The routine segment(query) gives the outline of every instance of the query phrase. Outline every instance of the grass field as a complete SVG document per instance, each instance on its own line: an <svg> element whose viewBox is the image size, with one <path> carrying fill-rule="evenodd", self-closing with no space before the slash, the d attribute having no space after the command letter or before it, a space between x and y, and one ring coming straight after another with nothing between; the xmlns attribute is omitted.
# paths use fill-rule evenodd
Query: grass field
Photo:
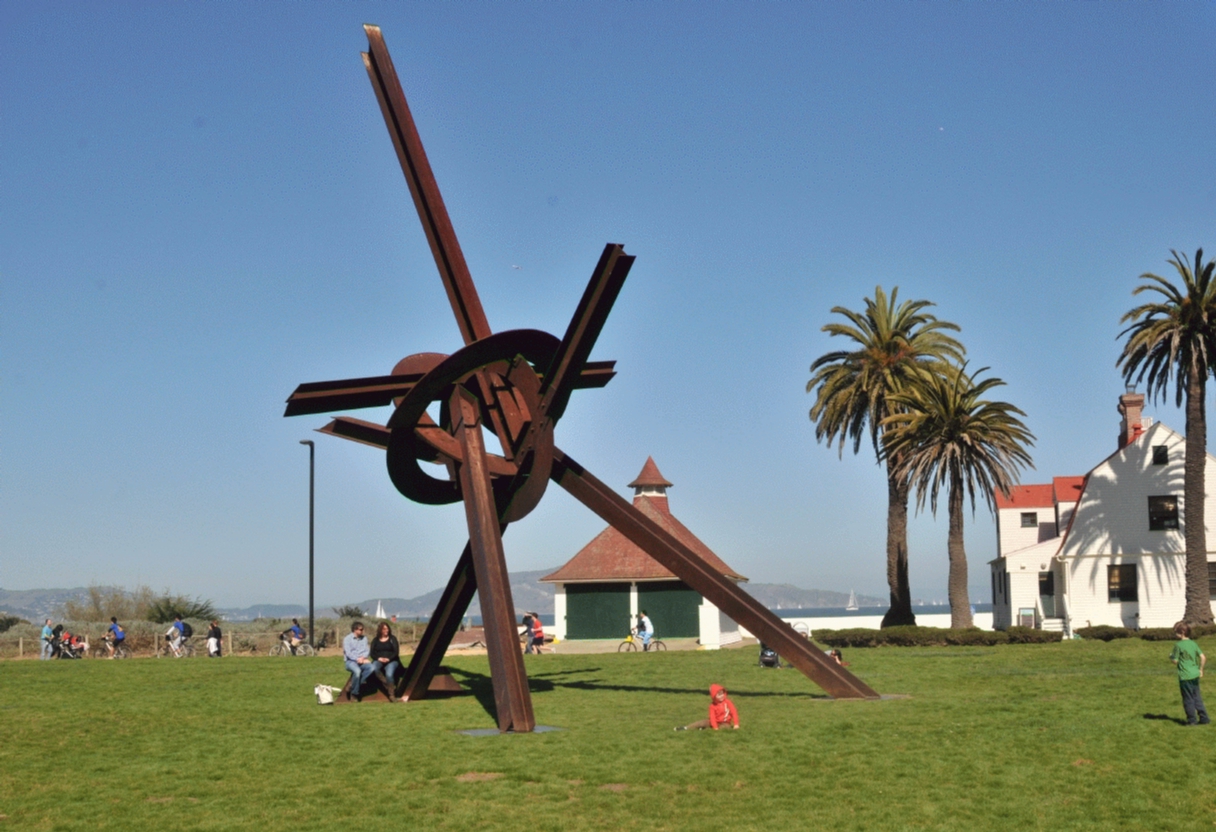
<svg viewBox="0 0 1216 832"><path fill-rule="evenodd" d="M1216 822L1216 727L1185 728L1167 644L1129 640L977 648L892 648L848 651L853 670L877 690L909 697L875 702L831 702L794 670L760 670L753 651L527 657L538 722L564 729L546 734L469 737L457 730L493 727L484 656L448 661L476 695L408 704L317 707L311 687L345 680L339 658L0 662L0 828L43 830L633 829L1032 830L1212 829ZM672 732L672 726L704 717L710 682L726 684L742 715L742 731Z"/></svg>

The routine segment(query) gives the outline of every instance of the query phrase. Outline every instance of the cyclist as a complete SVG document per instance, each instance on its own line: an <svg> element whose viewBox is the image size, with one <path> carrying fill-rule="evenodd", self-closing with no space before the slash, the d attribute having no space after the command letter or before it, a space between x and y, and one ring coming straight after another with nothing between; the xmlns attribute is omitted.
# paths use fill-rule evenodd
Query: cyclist
<svg viewBox="0 0 1216 832"><path fill-rule="evenodd" d="M115 658L116 649L124 644L125 638L125 630L117 621L116 617L111 616L108 632L112 635L106 639L106 645L108 649L110 659Z"/></svg>
<svg viewBox="0 0 1216 832"><path fill-rule="evenodd" d="M290 641L290 649L293 656L297 654L297 648L306 637L305 631L301 626L297 618L293 618L291 627L281 633L281 638Z"/></svg>
<svg viewBox="0 0 1216 832"><path fill-rule="evenodd" d="M187 622L183 621L180 614L175 616L175 620L166 632L165 637L175 657L181 658L182 653L182 649L187 639L193 635L193 629Z"/></svg>
<svg viewBox="0 0 1216 832"><path fill-rule="evenodd" d="M637 637L641 642L643 647L643 651L648 651L654 634L654 627L645 610L641 610L637 617L638 624L636 630Z"/></svg>

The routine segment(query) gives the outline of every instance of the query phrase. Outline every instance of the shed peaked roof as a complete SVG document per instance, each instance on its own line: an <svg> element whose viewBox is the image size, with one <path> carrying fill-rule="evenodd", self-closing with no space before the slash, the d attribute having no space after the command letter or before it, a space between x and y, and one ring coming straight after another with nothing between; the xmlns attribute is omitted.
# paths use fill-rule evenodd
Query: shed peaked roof
<svg viewBox="0 0 1216 832"><path fill-rule="evenodd" d="M659 471L651 456L648 457L640 473L634 481L628 484L628 487L633 488L647 486L652 486L671 487L672 483L666 480Z"/></svg>
<svg viewBox="0 0 1216 832"><path fill-rule="evenodd" d="M659 563L615 528L608 526L563 566L540 580L555 583L580 582L610 582L664 580L674 580L677 576ZM633 506L698 555L716 572L734 580L743 581L748 580L731 568L669 512L667 496L642 495L634 496ZM671 486L659 472L652 458L648 458L639 476L630 486Z"/></svg>

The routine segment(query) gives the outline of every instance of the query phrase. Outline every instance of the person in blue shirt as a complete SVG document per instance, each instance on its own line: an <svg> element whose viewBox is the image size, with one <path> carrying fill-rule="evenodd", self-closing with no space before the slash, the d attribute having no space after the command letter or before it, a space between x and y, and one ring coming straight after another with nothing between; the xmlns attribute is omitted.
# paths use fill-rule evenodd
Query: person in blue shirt
<svg viewBox="0 0 1216 832"><path fill-rule="evenodd" d="M118 646L122 645L125 639L125 630L117 621L116 617L111 617L109 626L107 629L111 636L107 641L106 645L109 651L109 658L113 659L115 655L115 651Z"/></svg>
<svg viewBox="0 0 1216 832"><path fill-rule="evenodd" d="M345 666L351 673L350 683L347 693L348 699L354 699L361 702L362 683L370 677L375 670L375 666L370 658L370 646L364 634L364 626L362 622L356 621L351 624L351 633L343 638L343 650Z"/></svg>
<svg viewBox="0 0 1216 832"><path fill-rule="evenodd" d="M51 659L53 654L53 642L54 636L52 626L52 619L47 618L41 632L41 645L40 660L47 660Z"/></svg>
<svg viewBox="0 0 1216 832"><path fill-rule="evenodd" d="M292 626L281 633L282 637L290 641L290 648L292 655L296 655L297 648L306 637L306 632L301 626L298 619L292 618Z"/></svg>

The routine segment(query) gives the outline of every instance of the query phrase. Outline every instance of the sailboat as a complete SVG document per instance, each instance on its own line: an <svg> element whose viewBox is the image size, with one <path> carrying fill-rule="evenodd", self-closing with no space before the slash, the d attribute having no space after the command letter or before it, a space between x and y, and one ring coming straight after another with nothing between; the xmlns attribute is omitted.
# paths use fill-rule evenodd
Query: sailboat
<svg viewBox="0 0 1216 832"><path fill-rule="evenodd" d="M386 619L387 617L383 608L382 602L378 600L377 607L375 614L375 618L380 619Z"/></svg>
<svg viewBox="0 0 1216 832"><path fill-rule="evenodd" d="M848 611L857 611L859 608L855 591L851 590L850 597L845 609Z"/></svg>

